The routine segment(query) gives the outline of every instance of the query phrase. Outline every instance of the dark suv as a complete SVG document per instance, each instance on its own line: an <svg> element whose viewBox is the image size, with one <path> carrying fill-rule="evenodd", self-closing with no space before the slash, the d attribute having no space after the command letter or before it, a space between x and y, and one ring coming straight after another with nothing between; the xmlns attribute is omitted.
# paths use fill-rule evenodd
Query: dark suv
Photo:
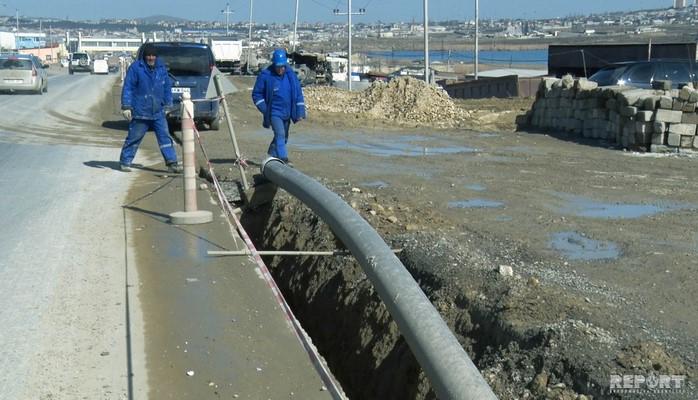
<svg viewBox="0 0 698 400"><path fill-rule="evenodd" d="M677 88L679 85L695 81L695 63L683 60L652 60L650 61L628 62L614 64L603 68L591 76L589 80L596 82L601 86L624 85L647 89L652 88L653 81L668 80L672 82L672 87Z"/></svg>
<svg viewBox="0 0 698 400"><path fill-rule="evenodd" d="M212 51L208 45L191 42L147 42L140 47L137 55L138 59L142 59L143 51L147 48L154 48L158 58L166 64L171 79L174 107L167 115L168 123L173 127L181 121L181 101L183 93L189 92L194 103L194 116L196 122L205 122L212 130L218 130L220 126L220 111L218 99L207 99L207 93L211 79L215 61Z"/></svg>

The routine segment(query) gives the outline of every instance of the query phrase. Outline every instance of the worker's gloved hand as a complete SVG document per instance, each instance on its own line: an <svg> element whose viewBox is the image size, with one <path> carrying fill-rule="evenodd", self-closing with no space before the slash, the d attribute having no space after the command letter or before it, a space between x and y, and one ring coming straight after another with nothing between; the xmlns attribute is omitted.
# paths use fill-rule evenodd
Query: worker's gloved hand
<svg viewBox="0 0 698 400"><path fill-rule="evenodd" d="M180 107L173 105L175 104L168 104L163 106L163 111L164 109L165 114L168 114L178 110L179 108Z"/></svg>
<svg viewBox="0 0 698 400"><path fill-rule="evenodd" d="M129 109L124 109L126 110L122 110L122 114L126 120L131 121L132 117L132 111Z"/></svg>

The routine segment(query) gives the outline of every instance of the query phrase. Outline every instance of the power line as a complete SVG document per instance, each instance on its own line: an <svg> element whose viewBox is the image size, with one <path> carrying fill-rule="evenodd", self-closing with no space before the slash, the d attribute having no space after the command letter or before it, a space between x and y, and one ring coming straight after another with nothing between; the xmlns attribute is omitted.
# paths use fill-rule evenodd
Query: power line
<svg viewBox="0 0 698 400"><path fill-rule="evenodd" d="M348 19L348 24L347 22L348 30L348 69L347 74L348 82L348 90L351 91L352 89L352 32L351 34L352 26L352 15L365 15L365 9L361 8L356 12L352 11L351 0L348 0L347 12L340 12L338 8L333 10L334 15L347 15Z"/></svg>

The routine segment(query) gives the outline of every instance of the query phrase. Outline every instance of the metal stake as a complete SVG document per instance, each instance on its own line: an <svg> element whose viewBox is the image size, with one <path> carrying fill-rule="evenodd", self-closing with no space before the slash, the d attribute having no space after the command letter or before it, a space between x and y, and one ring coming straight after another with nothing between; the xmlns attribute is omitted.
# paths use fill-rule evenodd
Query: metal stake
<svg viewBox="0 0 698 400"><path fill-rule="evenodd" d="M225 117L231 139L233 144L238 166L240 171L243 187L244 190L248 190L249 187L242 162L238 144L237 142L235 133L229 108L219 80L221 75L215 75L214 80L215 86L218 94L222 99L223 106L225 111Z"/></svg>

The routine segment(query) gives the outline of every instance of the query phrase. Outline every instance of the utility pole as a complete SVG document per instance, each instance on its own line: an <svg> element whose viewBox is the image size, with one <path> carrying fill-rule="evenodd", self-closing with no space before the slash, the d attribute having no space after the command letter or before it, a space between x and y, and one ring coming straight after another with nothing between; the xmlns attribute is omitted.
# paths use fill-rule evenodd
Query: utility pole
<svg viewBox="0 0 698 400"><path fill-rule="evenodd" d="M230 10L229 3L226 3L226 7L225 10L222 10L221 13L225 14L226 18L226 36L229 36L229 16L234 12Z"/></svg>
<svg viewBox="0 0 698 400"><path fill-rule="evenodd" d="M339 9L334 9L333 11L335 15L347 15L348 19L348 68L347 72L348 84L348 90L351 91L352 89L352 50L352 15L365 15L365 8L360 8L358 12L352 12L351 5L352 4L351 0L348 0L348 7L346 13L340 12L339 13Z"/></svg>
<svg viewBox="0 0 698 400"><path fill-rule="evenodd" d="M249 73L250 69L249 63L250 61L250 55L252 46L251 42L252 36L252 18L253 4L253 0L250 0L249 15L249 20L248 41L248 45L247 58L246 65L247 73Z"/></svg>
<svg viewBox="0 0 698 400"><path fill-rule="evenodd" d="M293 43L292 48L294 53L296 51L297 35L298 16L299 10L299 0L296 0L295 5L295 11L294 26L293 39Z"/></svg>
<svg viewBox="0 0 698 400"><path fill-rule="evenodd" d="M475 0L475 39L474 70L474 76L475 80L478 80L479 68L479 0Z"/></svg>
<svg viewBox="0 0 698 400"><path fill-rule="evenodd" d="M429 52L428 21L428 0L423 0L424 14L424 59L425 63L424 76L425 81L428 85L430 82L430 76L429 65L430 67L429 58Z"/></svg>
<svg viewBox="0 0 698 400"><path fill-rule="evenodd" d="M16 32L19 32L19 12L17 8L16 9Z"/></svg>

